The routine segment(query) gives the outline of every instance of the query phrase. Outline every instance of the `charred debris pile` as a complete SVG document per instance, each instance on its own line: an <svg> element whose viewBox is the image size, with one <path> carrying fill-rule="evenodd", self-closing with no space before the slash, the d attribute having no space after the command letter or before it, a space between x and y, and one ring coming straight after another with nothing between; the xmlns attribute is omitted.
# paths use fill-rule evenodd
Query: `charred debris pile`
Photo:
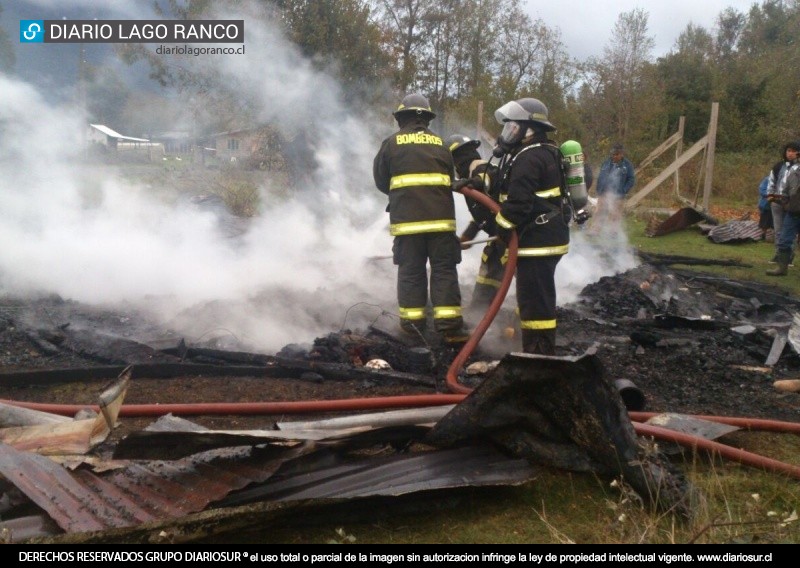
<svg viewBox="0 0 800 568"><path fill-rule="evenodd" d="M83 542L189 542L261 521L305 517L309 508L380 501L382 505L400 498L464 486L514 485L534 481L541 467L553 467L623 479L653 509L691 518L702 498L669 459L643 441L641 434L661 427L633 422L616 382L623 378L640 390L642 407L672 416L660 424L681 423L674 415L751 416L797 422L800 412L797 393L776 392L771 381L798 372L798 302L768 287L675 270L650 262L587 286L578 301L560 308L558 358L517 354L513 338L477 349L457 375L469 394L450 394L445 376L457 352L429 341L410 342L385 329L341 330L316 339L308 346L288 345L275 355L223 350L177 341L169 348L157 348L111 334L21 323L33 307L11 302L0 306L0 338L6 371L0 374L3 397L19 398L33 386L115 379L89 415L64 419L52 407L6 410L16 423L5 425L0 452L2 527L9 541L41 540ZM204 396L192 377L219 376L229 385L239 377L259 377L260 385L251 392L254 401L265 395L286 400L295 389L263 388L265 381L317 385L327 398L347 399L372 396L389 384L405 409L304 420L277 421L261 429L211 428L149 406L141 415L159 417L146 427L114 440L114 430L126 417L125 393L146 378L189 378L193 396ZM710 440L727 431L706 429Z"/></svg>

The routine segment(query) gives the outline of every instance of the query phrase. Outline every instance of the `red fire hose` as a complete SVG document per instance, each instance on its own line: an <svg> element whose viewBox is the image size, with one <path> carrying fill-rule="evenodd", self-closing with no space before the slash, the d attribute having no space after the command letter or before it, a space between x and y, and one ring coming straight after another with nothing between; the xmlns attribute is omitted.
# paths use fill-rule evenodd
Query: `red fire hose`
<svg viewBox="0 0 800 568"><path fill-rule="evenodd" d="M452 392L467 394L473 390L458 383L458 374L461 369L480 341L501 308L511 284L516 270L518 247L518 237L515 230L508 244L508 259L500 286L488 308L484 316L471 334L467 342L451 363L446 376L446 384ZM496 202L485 194L470 187L465 187L460 190L465 196L470 197L490 209L493 213L497 213L500 209Z"/></svg>
<svg viewBox="0 0 800 568"><path fill-rule="evenodd" d="M773 472L787 474L800 480L800 467L746 451L700 437L695 436L644 423L633 422L636 434L650 436L663 440L672 441L689 448L700 448L740 463Z"/></svg>

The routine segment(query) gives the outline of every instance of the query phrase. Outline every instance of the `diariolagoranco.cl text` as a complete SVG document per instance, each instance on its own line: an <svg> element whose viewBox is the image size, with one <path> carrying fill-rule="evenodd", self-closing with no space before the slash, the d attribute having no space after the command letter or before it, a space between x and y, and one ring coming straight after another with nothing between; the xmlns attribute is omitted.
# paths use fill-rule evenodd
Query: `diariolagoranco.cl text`
<svg viewBox="0 0 800 568"><path fill-rule="evenodd" d="M161 45L155 49L158 55L186 55L190 56L211 55L243 55L245 52L245 45L236 48L230 47L195 47L187 45L177 46L169 46Z"/></svg>

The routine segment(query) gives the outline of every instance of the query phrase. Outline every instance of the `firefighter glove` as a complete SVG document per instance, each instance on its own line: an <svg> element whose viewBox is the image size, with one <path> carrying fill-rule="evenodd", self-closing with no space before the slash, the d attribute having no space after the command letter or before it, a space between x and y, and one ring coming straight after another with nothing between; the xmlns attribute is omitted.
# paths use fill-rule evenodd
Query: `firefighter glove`
<svg viewBox="0 0 800 568"><path fill-rule="evenodd" d="M497 227L497 235L499 239L508 245L510 243L511 237L515 229L508 229L498 226Z"/></svg>
<svg viewBox="0 0 800 568"><path fill-rule="evenodd" d="M486 187L485 183L482 177L476 175L469 179L469 186L470 186L479 191L484 191Z"/></svg>
<svg viewBox="0 0 800 568"><path fill-rule="evenodd" d="M461 180L457 180L452 183L452 191L460 192L461 190L462 189L471 183L471 179L459 179Z"/></svg>

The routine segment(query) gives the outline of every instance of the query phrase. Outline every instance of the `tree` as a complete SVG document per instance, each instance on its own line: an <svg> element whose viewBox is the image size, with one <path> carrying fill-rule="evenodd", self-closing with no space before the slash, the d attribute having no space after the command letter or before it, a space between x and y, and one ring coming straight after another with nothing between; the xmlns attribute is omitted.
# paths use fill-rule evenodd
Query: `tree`
<svg viewBox="0 0 800 568"><path fill-rule="evenodd" d="M384 29L385 47L393 61L398 61L394 83L401 92L405 92L413 87L418 70L418 49L425 41L425 30L428 24L438 12L438 2L434 0L380 0L378 5L380 18Z"/></svg>
<svg viewBox="0 0 800 568"><path fill-rule="evenodd" d="M741 27L733 56L727 66L720 86L726 98L720 106L721 114L720 131L731 136L741 147L773 147L798 136L800 120L800 74L793 71L797 66L797 46L800 42L800 3L795 1L765 0L760 6L753 4Z"/></svg>
<svg viewBox="0 0 800 568"><path fill-rule="evenodd" d="M289 38L300 48L301 53L311 60L317 68L330 71L339 78L345 89L351 93L364 93L366 85L374 85L384 79L390 66L388 55L381 50L381 30L372 20L373 15L369 4L356 0L281 0L275 3L280 9L279 14L287 30Z"/></svg>
<svg viewBox="0 0 800 568"><path fill-rule="evenodd" d="M696 141L707 133L710 110L710 102L714 99L715 83L714 67L716 63L714 59L714 42L712 36L703 27L690 23L680 35L672 51L657 62L658 75L664 90L664 102L669 133L675 132L680 116L686 117L685 135L688 140Z"/></svg>
<svg viewBox="0 0 800 568"><path fill-rule="evenodd" d="M104 124L121 126L122 118L122 111L130 94L127 87L116 72L112 68L105 66L103 67L89 67L86 72L87 78L86 92L87 102L87 118L92 122L98 122Z"/></svg>
<svg viewBox="0 0 800 568"><path fill-rule="evenodd" d="M724 63L728 62L733 58L738 47L740 37L746 21L745 15L728 6L717 18L716 52L720 62Z"/></svg>
<svg viewBox="0 0 800 568"><path fill-rule="evenodd" d="M616 140L624 141L630 132L632 119L642 107L642 101L636 96L642 84L643 73L649 63L654 45L654 41L648 34L648 14L639 8L620 14L615 24L610 42L603 50L603 57L596 70L601 79L602 101L602 108L597 110L605 111L610 118L612 130Z"/></svg>

